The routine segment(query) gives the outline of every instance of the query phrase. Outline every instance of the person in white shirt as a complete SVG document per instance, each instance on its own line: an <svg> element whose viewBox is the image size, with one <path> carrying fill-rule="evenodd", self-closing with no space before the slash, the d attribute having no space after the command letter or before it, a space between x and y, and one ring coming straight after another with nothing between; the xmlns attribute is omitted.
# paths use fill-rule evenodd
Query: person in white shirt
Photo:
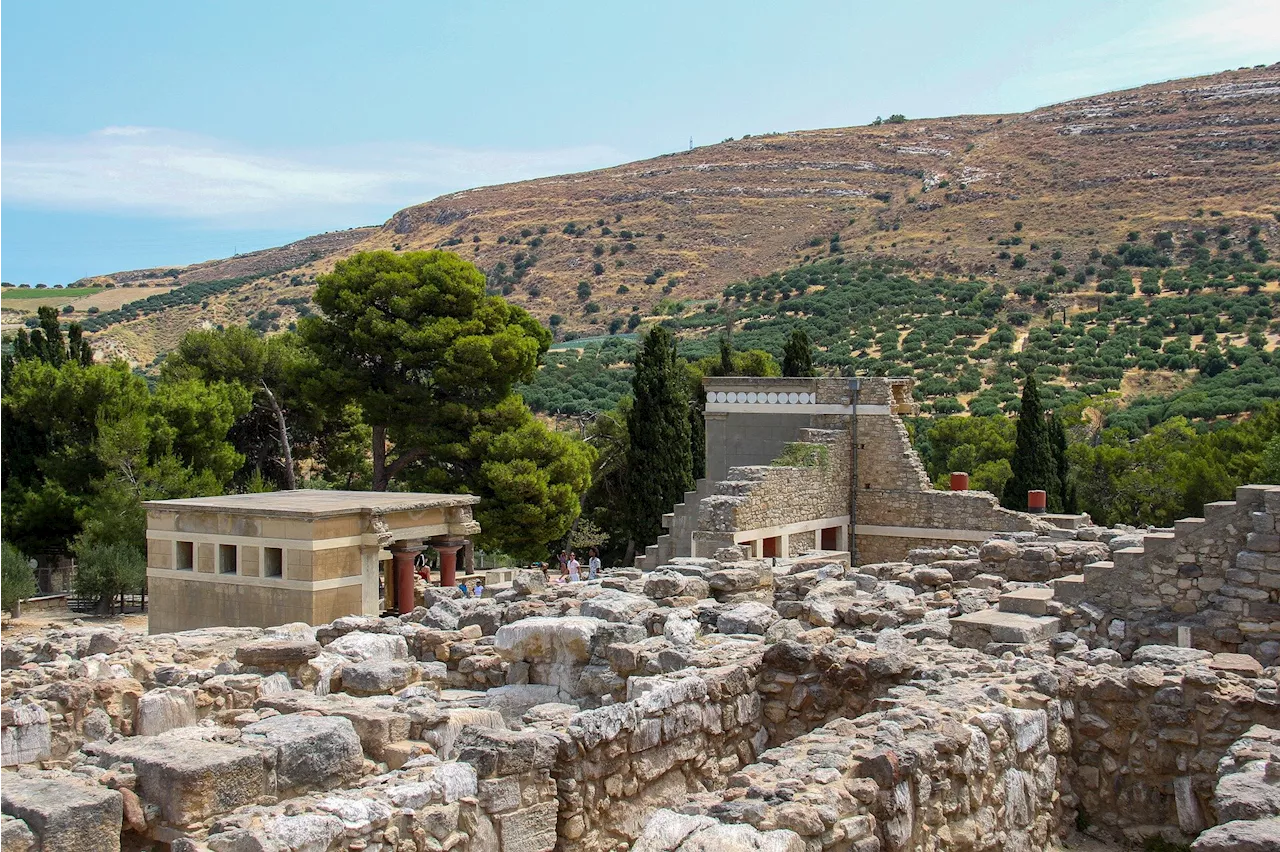
<svg viewBox="0 0 1280 852"><path fill-rule="evenodd" d="M588 580L598 579L601 568L601 561L598 555L596 548L592 548L590 552Z"/></svg>
<svg viewBox="0 0 1280 852"><path fill-rule="evenodd" d="M569 582L578 582L580 579L580 564L576 558L576 554L571 552L567 564Z"/></svg>

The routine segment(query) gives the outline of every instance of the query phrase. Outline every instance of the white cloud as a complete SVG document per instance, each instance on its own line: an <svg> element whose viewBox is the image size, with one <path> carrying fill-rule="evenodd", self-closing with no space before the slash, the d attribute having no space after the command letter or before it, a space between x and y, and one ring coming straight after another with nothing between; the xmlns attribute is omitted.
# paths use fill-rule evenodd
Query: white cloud
<svg viewBox="0 0 1280 852"><path fill-rule="evenodd" d="M1032 92L1031 101L1043 104L1118 88L1219 71L1280 60L1280 4L1272 0L1220 0L1207 4L1193 0L1182 0L1135 7L1114 7L1119 15L1140 7L1149 15L1132 26L1115 26L1109 30L1105 21L1092 21L1088 25L1104 36L1083 49L1056 51L1052 44L1035 54L1036 66L1028 76L1009 81L1004 88Z"/></svg>
<svg viewBox="0 0 1280 852"><path fill-rule="evenodd" d="M485 151L407 144L387 144L295 151L285 153L252 151L226 141L162 128L108 127L81 137L6 139L3 148L2 190L5 201L48 209L128 213L187 219L222 226L335 227L353 224L348 217L378 211L384 216L403 206L462 189L610 165L624 159L620 153L602 146L532 151Z"/></svg>

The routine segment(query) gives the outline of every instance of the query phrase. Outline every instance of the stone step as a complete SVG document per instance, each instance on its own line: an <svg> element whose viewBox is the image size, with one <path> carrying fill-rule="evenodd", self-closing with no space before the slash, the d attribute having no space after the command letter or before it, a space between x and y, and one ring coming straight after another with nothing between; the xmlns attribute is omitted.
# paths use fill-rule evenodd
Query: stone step
<svg viewBox="0 0 1280 852"><path fill-rule="evenodd" d="M1202 529L1206 522L1204 518L1186 518L1177 520L1174 525L1175 533L1176 537L1185 537L1193 534Z"/></svg>
<svg viewBox="0 0 1280 852"><path fill-rule="evenodd" d="M981 649L991 642L1014 644L1026 644L1046 640L1060 631L1060 619L1049 616L1034 616L991 609L987 609L949 619L952 626L951 642L957 646Z"/></svg>
<svg viewBox="0 0 1280 852"><path fill-rule="evenodd" d="M1084 574L1073 574L1048 581L1054 592L1054 599L1069 604L1079 603L1085 599L1086 589L1086 579Z"/></svg>
<svg viewBox="0 0 1280 852"><path fill-rule="evenodd" d="M1223 519L1235 514L1237 507L1236 501L1220 501L1204 504L1204 520L1211 521Z"/></svg>
<svg viewBox="0 0 1280 852"><path fill-rule="evenodd" d="M1141 567L1146 554L1144 548L1140 547L1134 547L1126 548L1113 552L1112 557L1112 561L1117 568L1126 569Z"/></svg>
<svg viewBox="0 0 1280 852"><path fill-rule="evenodd" d="M1158 557L1173 557L1177 550L1177 540L1174 533L1149 533L1142 539L1142 548L1149 553Z"/></svg>
<svg viewBox="0 0 1280 852"><path fill-rule="evenodd" d="M666 513L661 516L661 526L665 529L670 529L674 523L675 517L674 511L671 513Z"/></svg>
<svg viewBox="0 0 1280 852"><path fill-rule="evenodd" d="M1085 515L1079 514L1048 513L1038 516L1059 529L1068 530L1076 530L1084 526Z"/></svg>
<svg viewBox="0 0 1280 852"><path fill-rule="evenodd" d="M998 607L1001 612L1017 613L1034 616L1042 616L1048 614L1048 602L1054 598L1054 590L1049 588L1027 587L1000 594Z"/></svg>

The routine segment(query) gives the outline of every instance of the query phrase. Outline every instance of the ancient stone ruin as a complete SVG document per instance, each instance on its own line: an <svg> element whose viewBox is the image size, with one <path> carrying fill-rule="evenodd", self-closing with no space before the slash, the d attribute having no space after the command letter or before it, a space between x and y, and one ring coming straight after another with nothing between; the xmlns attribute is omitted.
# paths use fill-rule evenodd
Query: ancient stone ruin
<svg viewBox="0 0 1280 852"><path fill-rule="evenodd" d="M1158 836L1201 852L1280 849L1280 486L1251 486L1169 531L1098 528L1084 517L1040 518L1001 511L980 492L923 493L909 448L898 450L902 470L859 490L858 525L868 516L865 551L821 548L835 502L808 505L819 516L775 525L769 486L839 476L840 466L753 471L755 486L713 496L698 532L754 537L683 555L574 584L549 583L539 571L523 571L491 598L463 598L456 589L419 586L421 605L400 616L347 616L323 625L217 628L153 635L75 623L3 643L3 852L111 852L169 847L177 852L466 852L743 850L897 852L1053 849L1084 834L1099 848L1118 848ZM776 557L757 552L758 533L782 528L790 540ZM902 423L878 408L869 427L892 439ZM902 508L876 520L873 490ZM808 436L850 448L849 433ZM986 536L964 539L965 517Z"/></svg>

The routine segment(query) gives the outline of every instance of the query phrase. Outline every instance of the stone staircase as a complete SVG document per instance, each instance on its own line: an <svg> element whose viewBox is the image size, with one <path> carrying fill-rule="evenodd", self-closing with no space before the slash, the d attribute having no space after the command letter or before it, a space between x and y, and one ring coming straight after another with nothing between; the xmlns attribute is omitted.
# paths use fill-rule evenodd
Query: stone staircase
<svg viewBox="0 0 1280 852"><path fill-rule="evenodd" d="M684 493L682 502L674 506L672 511L663 515L661 524L668 532L659 537L655 543L646 547L644 553L636 556L634 566L641 571L649 571L669 562L673 557L692 556L692 535L697 526L700 501L712 493L712 483L704 477L696 482L695 489Z"/></svg>
<svg viewBox="0 0 1280 852"><path fill-rule="evenodd" d="M1112 552L1112 560L1093 563L1085 567L1081 593L1087 588L1089 597L1117 612L1167 608L1187 614L1198 611L1195 602L1171 590L1192 581L1195 586L1203 585L1198 579L1205 574L1224 575L1220 563L1250 549L1256 535L1248 532L1252 527L1252 515L1271 513L1280 485L1246 485L1236 489L1235 499L1204 504L1204 517L1177 519L1172 530L1145 534L1137 545ZM1065 602L1077 602L1064 595Z"/></svg>

